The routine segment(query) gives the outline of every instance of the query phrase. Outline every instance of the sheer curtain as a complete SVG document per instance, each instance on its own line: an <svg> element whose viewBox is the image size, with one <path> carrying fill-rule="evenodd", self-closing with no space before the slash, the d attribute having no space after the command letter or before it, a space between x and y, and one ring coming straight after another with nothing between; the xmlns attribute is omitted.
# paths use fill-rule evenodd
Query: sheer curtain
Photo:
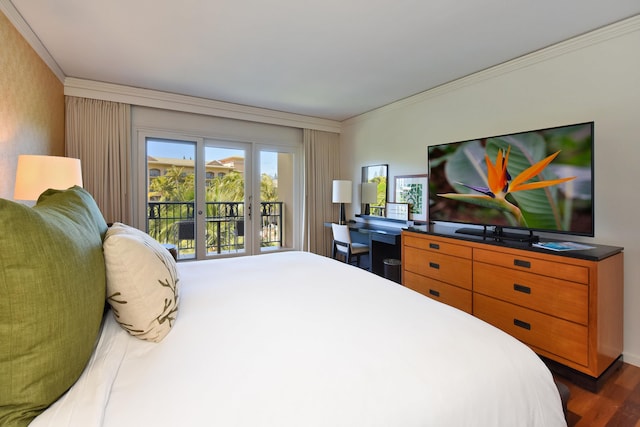
<svg viewBox="0 0 640 427"><path fill-rule="evenodd" d="M324 226L324 222L333 222L338 216L338 205L332 203L332 181L340 177L339 134L307 129L303 130L303 140L305 155L305 180L304 229L303 250L327 256L331 255L331 229Z"/></svg>
<svg viewBox="0 0 640 427"><path fill-rule="evenodd" d="M131 225L132 215L130 160L131 146L131 108L129 104L85 98L65 96L66 112L66 139L65 148L67 157L79 158L82 164L84 188L92 194L108 223L119 221Z"/></svg>

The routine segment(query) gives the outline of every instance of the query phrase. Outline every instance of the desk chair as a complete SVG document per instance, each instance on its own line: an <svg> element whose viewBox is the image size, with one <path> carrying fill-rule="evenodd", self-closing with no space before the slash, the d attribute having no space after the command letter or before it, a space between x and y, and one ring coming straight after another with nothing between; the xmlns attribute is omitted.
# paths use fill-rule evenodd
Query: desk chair
<svg viewBox="0 0 640 427"><path fill-rule="evenodd" d="M332 258L336 259L338 254L342 255L345 263L351 264L354 256L356 259L356 265L360 267L360 257L365 254L369 254L369 246L361 243L352 243L348 226L346 225L341 225L333 223L332 226L333 237L332 254Z"/></svg>

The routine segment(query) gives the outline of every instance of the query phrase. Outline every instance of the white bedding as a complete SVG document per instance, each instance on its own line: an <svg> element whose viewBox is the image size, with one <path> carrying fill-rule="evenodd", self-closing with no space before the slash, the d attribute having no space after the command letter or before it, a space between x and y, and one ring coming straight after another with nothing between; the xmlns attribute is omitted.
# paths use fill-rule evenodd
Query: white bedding
<svg viewBox="0 0 640 427"><path fill-rule="evenodd" d="M108 316L95 354L80 380L59 401L33 421L32 426L297 426L545 426L565 426L560 398L549 371L530 349L502 332L469 315L372 274L333 260L300 251L265 255L179 264L181 282L179 315L172 332L159 344L141 341L128 335Z"/></svg>

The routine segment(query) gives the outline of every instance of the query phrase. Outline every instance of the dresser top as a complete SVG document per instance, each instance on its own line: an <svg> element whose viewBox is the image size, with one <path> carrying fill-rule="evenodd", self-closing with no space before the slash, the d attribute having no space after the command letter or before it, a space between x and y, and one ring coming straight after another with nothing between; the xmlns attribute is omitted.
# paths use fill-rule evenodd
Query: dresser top
<svg viewBox="0 0 640 427"><path fill-rule="evenodd" d="M456 233L456 228L450 227L437 228L432 225L415 225L408 227L402 229L404 230L429 235L445 237L468 242L481 243L506 248L518 249L540 253L566 257L597 261L607 258L623 251L623 247L602 245L589 242L583 244L593 247L589 249L556 251L537 247L528 242L520 241L498 240L491 235L485 236L480 236ZM567 239L558 239L544 238L540 241L549 242L557 242L570 241L571 236L567 236ZM528 235L523 233L522 238Z"/></svg>

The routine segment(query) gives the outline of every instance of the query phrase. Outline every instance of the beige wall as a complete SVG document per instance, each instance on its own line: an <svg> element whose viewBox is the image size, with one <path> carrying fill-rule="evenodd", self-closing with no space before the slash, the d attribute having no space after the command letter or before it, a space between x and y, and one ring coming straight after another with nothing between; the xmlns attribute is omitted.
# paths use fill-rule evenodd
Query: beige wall
<svg viewBox="0 0 640 427"><path fill-rule="evenodd" d="M63 84L48 67L20 34L4 14L0 11L0 194L1 198L12 199L17 159L18 154L27 154L64 155L64 101Z"/></svg>
<svg viewBox="0 0 640 427"><path fill-rule="evenodd" d="M464 79L347 121L342 125L341 148L347 167L341 174L359 183L361 166L368 164L388 163L391 183L395 175L427 173L426 147L433 144L595 120L595 239L579 239L625 247L624 357L626 361L640 366L640 265L640 197L637 192L640 181L640 43L640 16L629 20ZM359 211L358 203L350 206Z"/></svg>

